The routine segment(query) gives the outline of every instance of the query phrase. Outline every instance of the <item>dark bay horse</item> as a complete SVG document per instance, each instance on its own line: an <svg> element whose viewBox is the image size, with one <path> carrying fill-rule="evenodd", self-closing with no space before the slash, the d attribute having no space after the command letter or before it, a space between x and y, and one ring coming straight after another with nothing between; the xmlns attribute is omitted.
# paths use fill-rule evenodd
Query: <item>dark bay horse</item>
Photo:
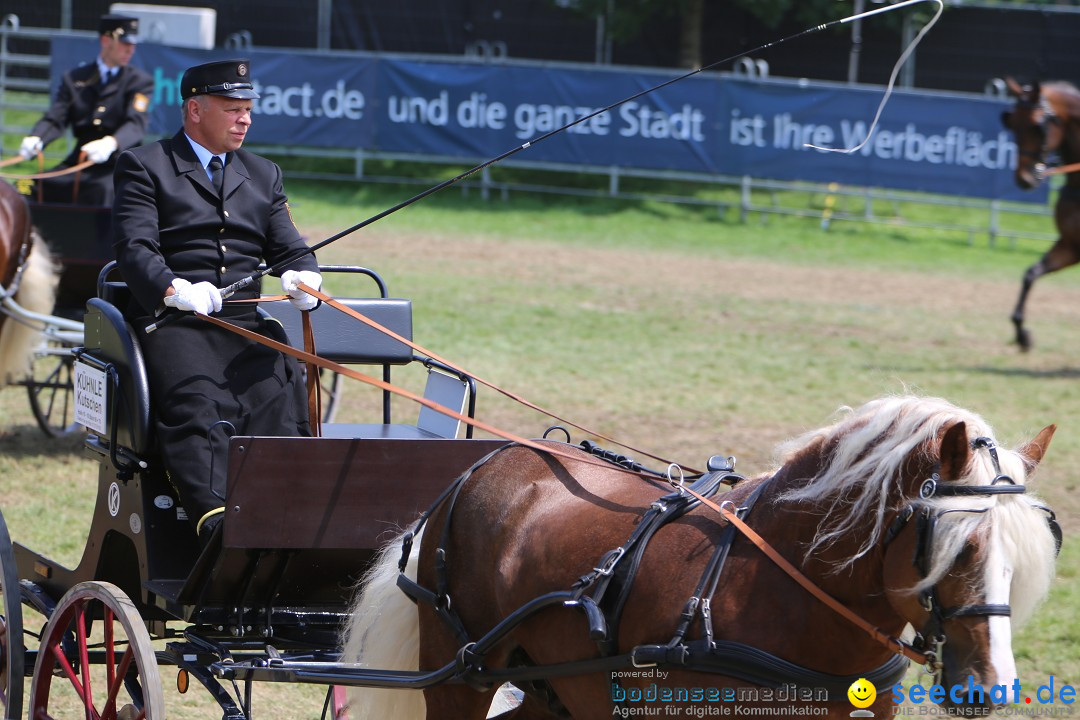
<svg viewBox="0 0 1080 720"><path fill-rule="evenodd" d="M0 180L0 298L14 290L13 299L21 308L44 315L52 313L59 274L44 243L32 226L29 209L25 200L11 184ZM11 319L9 307L0 307L0 388L8 379L23 377L29 370L33 352L41 333L32 325Z"/></svg>
<svg viewBox="0 0 1080 720"><path fill-rule="evenodd" d="M526 698L511 714L519 718L605 718L632 713L697 718L739 705L765 710L812 704L820 714L847 718L854 707L845 690L860 677L876 683L877 697L868 710L884 718L893 706L892 690L908 664L900 655L800 585L714 509L695 501L677 511L667 488L563 445L549 444L559 455L513 445L473 467L435 509L410 551L405 575L434 593L416 603L399 590L403 534L379 558L356 601L342 659L370 668L426 670L456 665L480 673L423 690L357 688L351 696L350 717L483 719L504 671L532 673L517 684ZM991 689L1013 685L1017 674L1011 648L1012 627L1030 617L1052 583L1059 530L1050 511L1027 491L1026 482L1050 443L1053 425L1015 452L995 446L991 428L977 415L935 398L886 397L845 413L838 422L788 443L781 468L714 495L720 508L739 509L749 527L839 604L892 638L915 629L912 654L931 663L943 688L981 684L987 694L946 699L985 708L1005 701ZM608 580L607 596L596 600L612 634L589 633L601 624L572 603L557 603L508 623L502 621L537 598L584 585L590 593ZM645 544L617 553L645 524L646 515L674 514ZM575 672L545 674L545 667L579 661ZM623 665L587 665L630 656ZM718 547L728 554L715 574Z"/></svg>
<svg viewBox="0 0 1080 720"><path fill-rule="evenodd" d="M1021 86L1010 77L1007 82L1010 91L1017 99L1013 109L1003 113L1003 124L1014 132L1018 150L1018 158L1015 176L1016 184L1023 189L1033 189L1044 179L1049 155L1056 153L1064 166L1080 162L1080 91L1068 82L1050 82ZM1068 172L1055 206L1055 222L1059 237L1049 250L1025 272L1019 297L1012 316L1018 344L1023 351L1029 350L1032 344L1030 333L1024 326L1024 310L1027 296L1034 282L1041 276L1080 263L1080 166Z"/></svg>

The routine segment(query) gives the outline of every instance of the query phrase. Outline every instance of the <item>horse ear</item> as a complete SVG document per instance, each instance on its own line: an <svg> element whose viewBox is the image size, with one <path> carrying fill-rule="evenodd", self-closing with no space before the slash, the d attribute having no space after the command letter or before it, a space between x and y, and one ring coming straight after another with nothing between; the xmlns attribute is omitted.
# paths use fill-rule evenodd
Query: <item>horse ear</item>
<svg viewBox="0 0 1080 720"><path fill-rule="evenodd" d="M1007 76L1005 79L1006 86L1011 94L1016 97L1022 97L1024 93L1024 89L1014 78Z"/></svg>
<svg viewBox="0 0 1080 720"><path fill-rule="evenodd" d="M1051 424L1038 433L1036 437L1018 449L1017 453L1023 457L1027 462L1032 470L1040 463L1043 458L1053 436L1056 431L1056 425Z"/></svg>
<svg viewBox="0 0 1080 720"><path fill-rule="evenodd" d="M965 421L959 421L947 428L942 438L940 450L940 476L943 481L955 481L961 478L971 459L971 447L968 439Z"/></svg>

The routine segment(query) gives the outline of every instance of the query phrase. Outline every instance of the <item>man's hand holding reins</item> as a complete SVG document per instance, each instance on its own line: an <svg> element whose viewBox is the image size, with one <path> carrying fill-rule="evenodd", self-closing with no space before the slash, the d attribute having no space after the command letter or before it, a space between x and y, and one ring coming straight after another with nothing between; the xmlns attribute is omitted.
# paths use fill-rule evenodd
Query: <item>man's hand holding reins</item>
<svg viewBox="0 0 1080 720"><path fill-rule="evenodd" d="M221 310L222 304L222 298L220 290L211 283L205 281L193 284L181 278L177 278L172 281L170 289L164 298L164 304L182 311L195 312L207 315Z"/></svg>
<svg viewBox="0 0 1080 720"><path fill-rule="evenodd" d="M96 140L88 142L81 147L82 151L86 152L87 158L95 164L101 164L107 161L117 149L118 144L114 136L107 136Z"/></svg>
<svg viewBox="0 0 1080 720"><path fill-rule="evenodd" d="M299 271L287 270L281 276L282 289L288 295L293 306L302 311L308 311L314 309L320 301L313 296L299 289L298 285L302 283L316 290L321 290L322 275L313 271L303 270Z"/></svg>
<svg viewBox="0 0 1080 720"><path fill-rule="evenodd" d="M43 150L43 144L39 136L27 136L22 139L19 151L20 155L26 160L30 160L37 155Z"/></svg>

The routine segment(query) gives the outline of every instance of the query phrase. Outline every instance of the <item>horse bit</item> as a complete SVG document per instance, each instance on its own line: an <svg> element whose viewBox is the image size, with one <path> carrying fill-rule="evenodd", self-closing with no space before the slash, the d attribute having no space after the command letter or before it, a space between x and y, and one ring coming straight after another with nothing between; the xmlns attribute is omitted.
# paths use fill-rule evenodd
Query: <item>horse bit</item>
<svg viewBox="0 0 1080 720"><path fill-rule="evenodd" d="M933 676L935 684L940 684L944 667L943 650L946 640L943 623L953 618L967 616L1011 616L1011 605L1004 603L963 605L947 608L943 608L938 598L937 586L935 585L920 595L920 605L931 615L922 630L917 635L911 646L926 656L925 670ZM1026 493L1026 486L1017 484L1010 476L1002 473L994 440L987 437L979 437L970 442L973 450L985 449L989 452L996 475L989 485L959 485L943 484L937 470L920 485L919 496L921 500L949 496L987 496ZM884 545L888 545L916 514L917 537L914 564L925 579L927 575L934 531L939 518L950 513L984 513L991 509L944 509L936 511L925 505L918 509L913 502L902 510L887 530ZM1047 521L1055 543L1055 552L1059 552L1062 542L1062 531L1054 512L1046 506L1036 505L1048 514Z"/></svg>

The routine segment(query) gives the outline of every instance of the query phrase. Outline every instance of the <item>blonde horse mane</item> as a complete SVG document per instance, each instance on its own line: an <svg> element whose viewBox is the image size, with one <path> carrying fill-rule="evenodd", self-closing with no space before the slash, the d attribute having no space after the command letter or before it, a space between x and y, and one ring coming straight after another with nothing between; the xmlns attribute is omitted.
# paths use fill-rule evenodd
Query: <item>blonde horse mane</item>
<svg viewBox="0 0 1080 720"><path fill-rule="evenodd" d="M17 304L26 310L45 315L51 314L54 307L56 291L59 279L59 268L41 237L34 228L31 232L31 250L14 299ZM42 334L36 323L28 324L16 318L6 317L0 327L0 380L8 381L20 378L30 372L34 351L41 341Z"/></svg>
<svg viewBox="0 0 1080 720"><path fill-rule="evenodd" d="M887 514L896 510L896 484L904 465L915 452L931 463L936 461L937 444L933 442L946 427L964 421L970 437L994 437L993 431L982 417L939 398L892 396L874 400L857 409L841 408L841 418L832 425L806 434L784 445L785 463L819 443L831 451L822 469L802 487L784 492L777 501L809 503L825 509L825 515L806 554L828 547L851 532L867 517L875 518L872 528L854 553L835 569L841 571L869 552L882 538ZM996 532L1014 570L1011 593L1014 622L1023 623L1047 594L1054 575L1054 543L1041 502L1029 492L1021 495L937 497L917 502L935 509L965 509L986 512L954 512L943 515L935 531L927 576L912 592L930 587L949 571L958 553L975 533L986 539ZM955 482L967 485L988 485L998 475L988 452L976 451L966 475ZM1029 469L1024 458L1012 450L997 448L1001 472L1020 484L1026 484Z"/></svg>

